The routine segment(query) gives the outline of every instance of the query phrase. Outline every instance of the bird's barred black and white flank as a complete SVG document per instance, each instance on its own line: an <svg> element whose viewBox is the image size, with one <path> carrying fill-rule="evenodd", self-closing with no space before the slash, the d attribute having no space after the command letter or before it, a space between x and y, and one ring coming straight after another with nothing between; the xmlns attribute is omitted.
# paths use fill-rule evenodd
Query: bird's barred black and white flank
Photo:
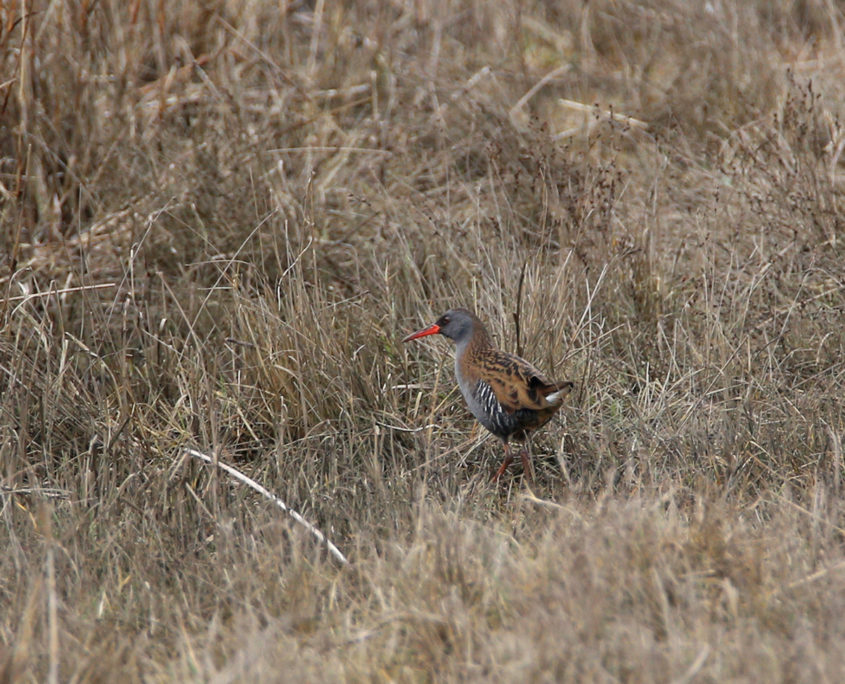
<svg viewBox="0 0 845 684"><path fill-rule="evenodd" d="M474 394L477 406L470 405L470 409L482 425L495 435L502 437L509 434L513 431L514 416L507 412L498 400L495 393L490 384L480 379L476 384Z"/></svg>

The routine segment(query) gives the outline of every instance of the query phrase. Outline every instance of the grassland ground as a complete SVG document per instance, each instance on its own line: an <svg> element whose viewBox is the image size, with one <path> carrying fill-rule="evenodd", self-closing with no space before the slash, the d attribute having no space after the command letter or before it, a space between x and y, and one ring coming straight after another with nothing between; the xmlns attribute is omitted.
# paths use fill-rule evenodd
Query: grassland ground
<svg viewBox="0 0 845 684"><path fill-rule="evenodd" d="M842 8L825 0L416 2L31 0L0 5L0 596L0 674L5 681L845 681L845 519L842 443L845 432L845 222L843 218L845 61ZM551 376L577 381L565 410L534 439L536 487L529 490L515 465L496 487L487 480L501 457L500 444L475 428L455 386L448 343L433 338L405 348L401 337L456 305L475 308L503 349L518 350ZM350 561L345 565L264 497L185 451L216 457L253 479L312 522Z"/></svg>

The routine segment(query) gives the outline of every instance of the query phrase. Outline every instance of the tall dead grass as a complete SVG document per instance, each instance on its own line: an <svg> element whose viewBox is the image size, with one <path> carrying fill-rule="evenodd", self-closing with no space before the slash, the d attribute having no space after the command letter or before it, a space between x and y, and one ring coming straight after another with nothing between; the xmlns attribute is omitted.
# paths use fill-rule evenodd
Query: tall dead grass
<svg viewBox="0 0 845 684"><path fill-rule="evenodd" d="M437 679L698 681L732 678L837 681L844 675L842 451L843 420L842 13L830 2L415 3L99 2L30 1L0 8L1 113L0 124L0 434L3 554L0 560L0 666L9 680ZM579 384L565 415L535 439L537 490L529 493L516 469L499 489L486 484L499 447L474 428L456 392L446 343L402 347L401 334L456 304L475 307L500 344ZM315 524L351 561L345 568L274 507L183 454L194 447L247 473Z"/></svg>

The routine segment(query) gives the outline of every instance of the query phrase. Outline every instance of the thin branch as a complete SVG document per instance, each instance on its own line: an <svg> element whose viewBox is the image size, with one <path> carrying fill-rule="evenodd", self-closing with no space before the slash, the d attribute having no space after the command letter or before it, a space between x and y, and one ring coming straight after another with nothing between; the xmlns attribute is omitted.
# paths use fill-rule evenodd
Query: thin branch
<svg viewBox="0 0 845 684"><path fill-rule="evenodd" d="M271 493L261 485L231 466L193 449L185 449L185 453L220 468L237 480L253 489L274 503L297 522L308 530L320 543L324 543L332 555L342 564L347 565L348 561L338 548L318 529L294 510L290 508L279 498Z"/></svg>
<svg viewBox="0 0 845 684"><path fill-rule="evenodd" d="M648 123L630 116L614 112L613 107L602 111L597 104L592 106L576 101L560 98L557 103L562 107L589 115L594 115L586 120L586 129L588 133L603 119L630 127L642 130L648 129ZM579 125L554 134L553 139L558 140L572 137L582 131L585 127Z"/></svg>
<svg viewBox="0 0 845 684"><path fill-rule="evenodd" d="M72 293L112 288L116 287L116 283L102 283L99 284L71 287L59 289L52 289L45 291L9 297L0 299L4 303L13 303L21 301L28 301L33 299L44 298L54 296L61 296Z"/></svg>
<svg viewBox="0 0 845 684"><path fill-rule="evenodd" d="M522 356L521 335L520 323L521 317L521 306L523 286L527 264L527 260L523 264L519 281L518 286L516 311L513 315L515 323L516 343L516 352L517 356Z"/></svg>

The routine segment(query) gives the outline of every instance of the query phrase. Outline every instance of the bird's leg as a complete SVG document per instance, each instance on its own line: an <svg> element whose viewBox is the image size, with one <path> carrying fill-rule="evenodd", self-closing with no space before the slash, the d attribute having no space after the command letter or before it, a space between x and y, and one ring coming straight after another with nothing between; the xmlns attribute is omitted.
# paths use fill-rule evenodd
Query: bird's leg
<svg viewBox="0 0 845 684"><path fill-rule="evenodd" d="M501 465L497 471L492 478L490 482L496 482L509 466L513 460L513 455L511 454L509 444L504 441L505 458Z"/></svg>
<svg viewBox="0 0 845 684"><path fill-rule="evenodd" d="M521 448L520 455L524 470L524 475L530 487L534 487L533 467L531 462L527 443Z"/></svg>

